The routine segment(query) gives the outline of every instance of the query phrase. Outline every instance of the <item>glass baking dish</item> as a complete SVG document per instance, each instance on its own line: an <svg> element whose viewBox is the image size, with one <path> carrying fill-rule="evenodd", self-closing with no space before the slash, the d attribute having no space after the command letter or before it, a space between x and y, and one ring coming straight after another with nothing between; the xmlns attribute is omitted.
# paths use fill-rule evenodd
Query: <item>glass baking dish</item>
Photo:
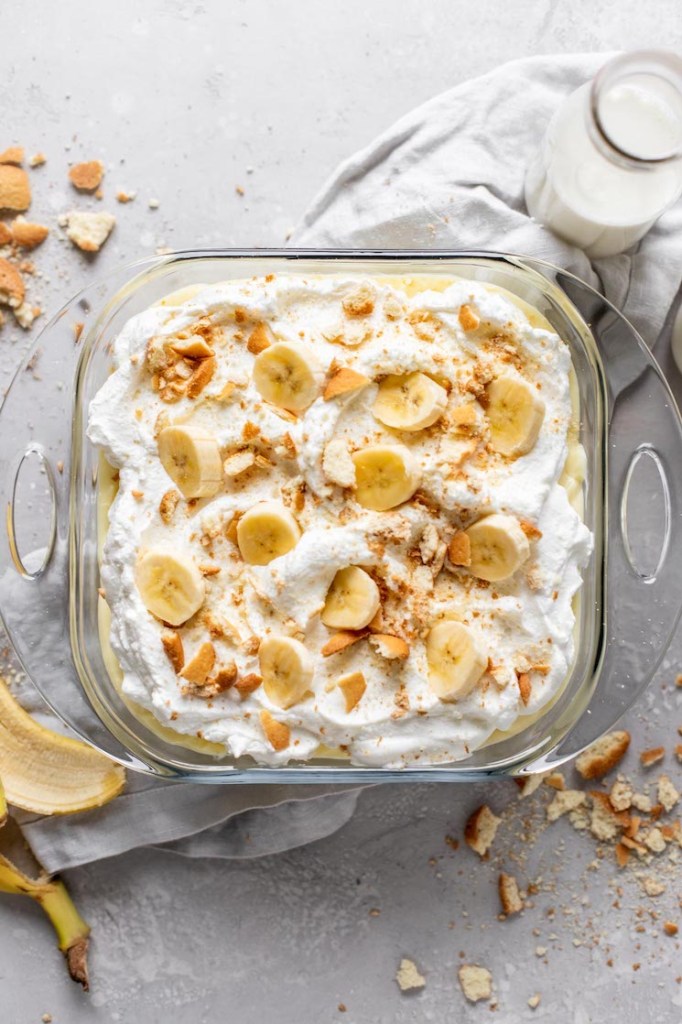
<svg viewBox="0 0 682 1024"><path fill-rule="evenodd" d="M183 252L127 266L73 298L46 327L12 383L0 412L0 494L6 513L0 548L0 614L21 663L55 713L87 741L128 767L163 776L218 783L299 782L455 781L536 771L563 763L613 726L649 682L667 647L682 609L682 575L669 555L682 549L682 473L682 422L664 377L641 338L607 299L573 276L539 260L491 252L249 251ZM586 451L585 520L596 540L578 602L578 644L574 663L560 697L536 720L453 764L400 769L362 768L333 757L273 769L186 747L146 725L121 698L105 666L98 627L98 499L99 453L85 435L88 404L110 371L111 344L124 322L167 294L193 284L272 273L453 274L503 287L538 309L570 347L579 391L580 439Z"/></svg>

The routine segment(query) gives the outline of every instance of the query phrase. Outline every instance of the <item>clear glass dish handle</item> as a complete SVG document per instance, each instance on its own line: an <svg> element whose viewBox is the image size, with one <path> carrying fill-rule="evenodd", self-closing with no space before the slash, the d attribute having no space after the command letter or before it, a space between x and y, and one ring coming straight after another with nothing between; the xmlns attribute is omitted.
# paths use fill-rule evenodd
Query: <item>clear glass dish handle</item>
<svg viewBox="0 0 682 1024"><path fill-rule="evenodd" d="M134 760L95 716L77 676L71 646L69 586L72 421L75 407L73 381L91 320L131 273L127 266L123 275L93 285L67 305L41 332L38 348L30 352L15 377L0 410L0 501L3 521L0 525L0 616L22 665L56 713L87 741L127 764ZM75 343L75 323L83 323L80 345ZM93 480L92 498L94 510L95 489Z"/></svg>
<svg viewBox="0 0 682 1024"><path fill-rule="evenodd" d="M664 655L682 613L682 421L670 388L647 346L631 325L606 299L569 274L554 271L556 281L589 324L598 347L606 380L606 458L605 493L607 551L602 610L605 626L598 681L584 714L549 757L550 762L561 761L579 752L601 735L629 708L651 680Z"/></svg>

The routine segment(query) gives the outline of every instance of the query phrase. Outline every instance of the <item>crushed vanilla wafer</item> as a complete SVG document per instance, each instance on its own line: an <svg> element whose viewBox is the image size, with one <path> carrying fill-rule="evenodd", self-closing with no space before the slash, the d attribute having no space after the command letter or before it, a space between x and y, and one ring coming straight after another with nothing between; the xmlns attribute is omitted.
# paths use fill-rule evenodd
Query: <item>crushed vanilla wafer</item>
<svg viewBox="0 0 682 1024"><path fill-rule="evenodd" d="M396 976L396 980L401 991L403 992L421 989L425 986L425 979L421 974L413 961L407 958L403 958L400 963Z"/></svg>
<svg viewBox="0 0 682 1024"><path fill-rule="evenodd" d="M93 192L98 189L101 184L104 173L104 165L98 160L93 160L73 165L69 171L69 178L71 182L77 190L82 191Z"/></svg>
<svg viewBox="0 0 682 1024"><path fill-rule="evenodd" d="M73 210L66 215L66 230L67 236L72 243L83 251L91 253L98 252L109 236L115 224L114 216L106 212L94 212Z"/></svg>
<svg viewBox="0 0 682 1024"><path fill-rule="evenodd" d="M462 965L458 971L459 982L463 993L468 1001L475 1002L490 999L492 992L492 976L489 970L478 965Z"/></svg>

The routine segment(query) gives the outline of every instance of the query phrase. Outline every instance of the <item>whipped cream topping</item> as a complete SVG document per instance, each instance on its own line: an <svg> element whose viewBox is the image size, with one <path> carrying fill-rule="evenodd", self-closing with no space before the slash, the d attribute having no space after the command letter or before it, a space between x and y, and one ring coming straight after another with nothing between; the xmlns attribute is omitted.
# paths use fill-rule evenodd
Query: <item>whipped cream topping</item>
<svg viewBox="0 0 682 1024"><path fill-rule="evenodd" d="M509 729L521 715L535 715L554 697L566 679L574 654L574 597L592 547L592 538L559 481L568 453L573 414L569 386L570 354L558 335L537 327L503 294L473 281L449 279L446 288L407 294L397 282L374 278L280 275L208 286L147 310L126 323L115 344L113 372L90 405L88 434L119 473L118 493L111 507L100 573L111 613L111 644L123 671L123 693L178 733L219 744L231 755L273 765L312 758L320 746L342 749L355 764L394 767L450 762L467 756L496 731ZM205 574L206 598L200 611L179 629L187 659L209 639L216 648L216 666L236 662L240 678L259 673L258 643L271 634L298 637L314 657L314 675L309 694L286 711L270 702L262 685L244 696L233 687L207 699L183 686L160 640L167 628L146 609L135 580L138 552L158 543L189 552ZM252 382L254 356L246 346L250 325L266 322L277 339L309 345L324 370L344 365L371 379L368 386L326 401L321 395L297 417L265 403ZM163 424L191 422L215 435L223 456L247 447L267 459L223 485L215 497L180 502L170 518L159 515L162 497L175 486L158 459L157 435ZM400 442L410 448L422 467L421 487L410 501L383 513L359 506L350 490L331 481L323 468L325 445L341 438L351 452L372 444ZM321 653L334 631L321 624L320 613L337 570L350 565L363 565L381 583L383 632L402 637L410 647L406 660L387 660L367 636L331 657ZM454 533L493 511L506 513L535 526L529 559L509 580L487 584L443 559L443 547ZM543 426L531 452L511 460L491 451L485 411L484 384L503 370L535 384L546 406ZM460 619L489 654L488 669L468 696L448 703L430 689L425 640L431 625L444 617ZM372 415L378 379L421 370L448 387L448 406L440 424L412 433L390 430ZM153 382L154 353L199 322L209 331L216 362L213 376L197 397L165 401ZM259 501L276 499L291 508L302 531L291 551L264 565L246 565L230 534L230 524ZM359 670L368 684L360 702L349 712L336 681ZM275 750L264 730L260 712L264 709L290 730L287 748ZM370 313L349 319L342 305L359 287L372 297ZM459 320L463 303L476 311L480 326L465 331ZM459 432L456 411L465 404L472 410L473 426ZM531 684L523 697L517 680L523 672Z"/></svg>

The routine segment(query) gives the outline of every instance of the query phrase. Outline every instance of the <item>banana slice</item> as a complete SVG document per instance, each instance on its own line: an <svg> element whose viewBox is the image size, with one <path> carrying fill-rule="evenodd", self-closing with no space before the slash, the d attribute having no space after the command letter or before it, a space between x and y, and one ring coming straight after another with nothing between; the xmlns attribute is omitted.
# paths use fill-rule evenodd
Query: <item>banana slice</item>
<svg viewBox="0 0 682 1024"><path fill-rule="evenodd" d="M265 565L290 551L297 543L301 535L301 531L294 517L284 505L276 501L265 501L255 505L240 518L237 527L237 542L244 561L254 565Z"/></svg>
<svg viewBox="0 0 682 1024"><path fill-rule="evenodd" d="M426 643L426 651L429 670L429 686L442 701L454 701L465 697L471 692L487 668L488 659L474 634L460 622L449 620L438 623L430 630Z"/></svg>
<svg viewBox="0 0 682 1024"><path fill-rule="evenodd" d="M365 507L377 511L385 511L405 502L415 493L421 482L421 468L417 460L407 447L400 445L377 445L357 452L352 456L356 471L356 500Z"/></svg>
<svg viewBox="0 0 682 1024"><path fill-rule="evenodd" d="M16 807L38 814L63 814L83 811L101 806L119 794L126 780L123 769L83 742L54 732L34 720L16 701L4 681L0 677L0 772L7 800Z"/></svg>
<svg viewBox="0 0 682 1024"><path fill-rule="evenodd" d="M495 451L510 457L518 457L527 453L533 448L537 440L545 416L545 405L535 389L525 381L509 375L504 375L493 380L487 389L487 414L491 430L491 445Z"/></svg>
<svg viewBox="0 0 682 1024"><path fill-rule="evenodd" d="M372 410L375 418L389 427L406 431L418 431L432 425L441 417L447 406L448 394L443 387L420 371L406 375L390 375L381 383Z"/></svg>
<svg viewBox="0 0 682 1024"><path fill-rule="evenodd" d="M165 427L158 436L158 449L160 461L168 474L186 498L211 497L219 490L222 480L222 463L218 444L215 438L209 433L198 427L177 425Z"/></svg>
<svg viewBox="0 0 682 1024"><path fill-rule="evenodd" d="M307 346L295 342L279 342L269 346L254 359L253 378L255 386L263 398L272 404L294 413L305 410L319 394L323 380L323 373L319 364Z"/></svg>
<svg viewBox="0 0 682 1024"><path fill-rule="evenodd" d="M498 582L511 577L528 557L530 553L529 542L518 521L509 515L501 514L492 514L478 521L466 531L470 544L470 562L468 568L473 575L490 582Z"/></svg>
<svg viewBox="0 0 682 1024"><path fill-rule="evenodd" d="M330 628L341 629L361 629L368 625L376 614L380 606L380 595L378 586L368 573L356 566L350 566L337 571L327 595L321 618L322 623Z"/></svg>
<svg viewBox="0 0 682 1024"><path fill-rule="evenodd" d="M260 671L263 678L263 687L270 701L283 709L288 708L300 701L311 685L314 672L314 659L303 643L293 638L285 636L271 636L264 640L259 647L259 657Z"/></svg>
<svg viewBox="0 0 682 1024"><path fill-rule="evenodd" d="M202 605L205 595L205 585L204 578L190 556L168 547L156 547L142 553L138 559L135 572L137 586L146 607L153 615L172 626L179 626L193 616Z"/></svg>

